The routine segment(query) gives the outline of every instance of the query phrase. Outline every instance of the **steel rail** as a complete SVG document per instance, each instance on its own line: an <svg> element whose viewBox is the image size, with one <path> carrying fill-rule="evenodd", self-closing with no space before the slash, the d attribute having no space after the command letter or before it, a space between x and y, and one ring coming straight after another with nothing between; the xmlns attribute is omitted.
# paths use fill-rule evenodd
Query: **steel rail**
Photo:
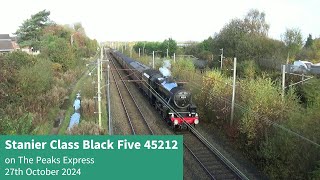
<svg viewBox="0 0 320 180"><path fill-rule="evenodd" d="M154 134L153 131L149 125L139 106L134 97L130 91L127 85L123 79L122 75L121 74L119 70L118 72L118 68L117 70L113 57L111 61L113 65L117 71L118 74L120 78L122 83L124 84L125 88L129 94L134 103L138 110L138 111L142 118L144 123L147 127L147 128L152 135Z"/></svg>
<svg viewBox="0 0 320 180"><path fill-rule="evenodd" d="M116 80L115 76L113 72L111 72L112 76L115 81L116 87L120 97L122 105L123 105L127 119L128 119L128 122L132 131L132 134L135 135L136 133L134 127L133 127L131 119L128 112L122 96L120 90L119 86Z"/></svg>

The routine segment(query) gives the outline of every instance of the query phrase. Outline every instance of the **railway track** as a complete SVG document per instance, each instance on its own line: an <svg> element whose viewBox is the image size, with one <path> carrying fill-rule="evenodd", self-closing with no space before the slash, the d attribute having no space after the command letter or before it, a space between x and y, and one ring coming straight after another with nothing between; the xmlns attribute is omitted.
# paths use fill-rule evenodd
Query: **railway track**
<svg viewBox="0 0 320 180"><path fill-rule="evenodd" d="M114 69L110 72L113 78L113 82L114 81L124 109L129 126L130 126L131 132L133 135L140 134L138 135L143 135L154 134L147 121L133 95L130 91L126 83L126 79L122 78L124 73L119 71L119 66L115 60L109 55L108 57L110 61L111 69Z"/></svg>
<svg viewBox="0 0 320 180"><path fill-rule="evenodd" d="M184 138L184 145L186 150L189 151L196 160L205 171L211 179L219 180L221 179L225 180L229 180L248 179L240 175L240 176L235 172L222 160L216 154L211 148L206 145L197 137L193 134L188 132L183 134Z"/></svg>

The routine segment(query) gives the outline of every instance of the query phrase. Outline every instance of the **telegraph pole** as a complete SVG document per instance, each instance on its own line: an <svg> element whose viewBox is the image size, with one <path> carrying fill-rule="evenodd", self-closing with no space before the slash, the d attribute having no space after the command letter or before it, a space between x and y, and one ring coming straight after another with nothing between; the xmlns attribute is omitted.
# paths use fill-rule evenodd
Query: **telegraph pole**
<svg viewBox="0 0 320 180"><path fill-rule="evenodd" d="M175 52L173 55L174 64L175 62L175 58L176 60Z"/></svg>
<svg viewBox="0 0 320 180"><path fill-rule="evenodd" d="M232 99L232 103L231 112L231 116L230 125L234 124L233 123L234 116L234 112L235 96L236 80L236 60L237 60L235 56L234 61L233 76L233 84Z"/></svg>
<svg viewBox="0 0 320 180"><path fill-rule="evenodd" d="M285 90L285 75L286 71L285 73L286 69L286 65L282 65L282 98L284 98Z"/></svg>
<svg viewBox="0 0 320 180"><path fill-rule="evenodd" d="M102 65L103 59L103 48L104 50L103 45L101 45L100 59L100 79L102 77L103 73L103 69Z"/></svg>
<svg viewBox="0 0 320 180"><path fill-rule="evenodd" d="M97 62L97 71L98 81L97 79L98 87L98 95L97 93L98 97L98 117L99 127L103 126L102 125L101 120L101 88L100 75L101 77L100 70L101 70L100 67L100 61L98 57Z"/></svg>
<svg viewBox="0 0 320 180"><path fill-rule="evenodd" d="M108 90L107 93L108 91L107 97L108 95L107 99L108 97L108 113L109 129L109 135L112 135L113 133L112 126L111 113L110 98L110 66L108 62L107 71L108 69L107 86Z"/></svg>
<svg viewBox="0 0 320 180"><path fill-rule="evenodd" d="M223 65L222 67L223 63L223 48L219 50L221 50L220 60L221 64L221 71L222 69Z"/></svg>
<svg viewBox="0 0 320 180"><path fill-rule="evenodd" d="M153 50L153 66L152 66L154 70L154 63L155 55Z"/></svg>
<svg viewBox="0 0 320 180"><path fill-rule="evenodd" d="M145 49L145 41L144 43L142 55L143 54L144 57Z"/></svg>
<svg viewBox="0 0 320 180"><path fill-rule="evenodd" d="M140 53L141 49L139 47L139 56L140 58Z"/></svg>

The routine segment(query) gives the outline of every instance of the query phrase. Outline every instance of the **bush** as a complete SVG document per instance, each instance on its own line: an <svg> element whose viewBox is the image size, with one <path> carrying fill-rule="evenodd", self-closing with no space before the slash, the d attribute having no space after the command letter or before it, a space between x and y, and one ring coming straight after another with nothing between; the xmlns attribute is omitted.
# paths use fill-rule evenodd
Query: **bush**
<svg viewBox="0 0 320 180"><path fill-rule="evenodd" d="M189 80L193 78L193 75L195 71L195 67L191 59L180 59L173 63L172 66L172 76L178 79Z"/></svg>
<svg viewBox="0 0 320 180"><path fill-rule="evenodd" d="M256 64L253 60L246 60L248 61L244 61L239 64L239 68L237 68L238 72L238 75L239 73L240 77L242 77L250 79L254 79L256 74L257 74L258 70L258 66Z"/></svg>
<svg viewBox="0 0 320 180"><path fill-rule="evenodd" d="M28 96L33 95L37 95L41 93L44 93L50 89L53 79L51 64L51 62L43 59L44 60L40 60L33 66L24 68L19 71L18 76L19 86L20 86L22 90L24 95Z"/></svg>
<svg viewBox="0 0 320 180"><path fill-rule="evenodd" d="M320 161L318 161L317 166L315 170L311 172L311 179L316 180L316 179L320 179Z"/></svg>
<svg viewBox="0 0 320 180"><path fill-rule="evenodd" d="M61 72L62 70L63 69L61 64L59 63L52 63L52 68L54 72Z"/></svg>
<svg viewBox="0 0 320 180"><path fill-rule="evenodd" d="M83 115L85 119L92 119L95 115L95 103L93 99L89 99L85 98L81 101L82 109L82 115Z"/></svg>
<svg viewBox="0 0 320 180"><path fill-rule="evenodd" d="M19 51L15 51L13 52L8 54L4 57L9 61L6 62L10 62L10 64L14 66L17 70L18 69L23 66L28 65L34 65L37 61L36 57L28 54L25 52Z"/></svg>
<svg viewBox="0 0 320 180"><path fill-rule="evenodd" d="M32 126L33 118L32 114L28 113L27 113L22 116L16 119L11 119L10 117L6 116L2 116L2 118L0 120L0 134L9 135L27 135L32 133L33 129L33 124Z"/></svg>
<svg viewBox="0 0 320 180"><path fill-rule="evenodd" d="M230 107L231 107L229 103L224 100L227 99L231 99L232 92L232 88L230 88L231 83L231 79L223 76L220 71L215 70L210 72L210 71L206 73L202 80L202 85L200 93L196 95L196 99L199 113L201 118L206 121L213 122L218 125L221 125L226 122L230 114Z"/></svg>
<svg viewBox="0 0 320 180"><path fill-rule="evenodd" d="M70 68L74 67L76 59L75 60L75 55L71 46L69 43L69 40L61 38L56 36L51 35L47 35L43 37L41 51L41 56L42 56L49 59L53 62L58 63L62 65L63 70L67 70Z"/></svg>
<svg viewBox="0 0 320 180"><path fill-rule="evenodd" d="M275 86L273 82L269 79L258 78L254 80L242 80L242 86L241 101L243 105L247 107L247 111L244 112L243 116L240 121L240 131L246 134L249 141L257 138L256 136L264 132L264 130L270 125L266 121L279 122L283 113L284 108L284 104L281 98L280 93L280 89Z"/></svg>
<svg viewBox="0 0 320 180"><path fill-rule="evenodd" d="M300 86L300 90L299 92L302 97L307 105L309 107L320 107L320 80L318 79L311 79Z"/></svg>
<svg viewBox="0 0 320 180"><path fill-rule="evenodd" d="M106 134L106 129L99 127L99 125L95 124L96 123L83 121L78 125L73 127L68 133L70 135L102 135Z"/></svg>

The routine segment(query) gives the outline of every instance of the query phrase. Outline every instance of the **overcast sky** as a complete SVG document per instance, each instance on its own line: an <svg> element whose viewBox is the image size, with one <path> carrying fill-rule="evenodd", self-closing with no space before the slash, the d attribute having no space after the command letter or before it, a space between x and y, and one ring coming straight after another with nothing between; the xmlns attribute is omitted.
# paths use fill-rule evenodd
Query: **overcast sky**
<svg viewBox="0 0 320 180"><path fill-rule="evenodd" d="M234 18L243 18L248 11L253 8L266 13L266 20L270 25L269 36L276 39L280 39L286 28L300 28L305 39L310 32L315 37L320 37L320 25L319 21L320 17L320 0L209 0L102 0L1 0L0 17L1 17L0 30L0 34L15 32L25 19L28 19L32 15L44 9L51 11L50 19L60 24L71 24L77 22L81 22L85 29L88 36L99 41L135 41L140 40L157 41L161 41L169 37L179 41L193 40L200 41L205 39L217 32L227 23Z"/></svg>

